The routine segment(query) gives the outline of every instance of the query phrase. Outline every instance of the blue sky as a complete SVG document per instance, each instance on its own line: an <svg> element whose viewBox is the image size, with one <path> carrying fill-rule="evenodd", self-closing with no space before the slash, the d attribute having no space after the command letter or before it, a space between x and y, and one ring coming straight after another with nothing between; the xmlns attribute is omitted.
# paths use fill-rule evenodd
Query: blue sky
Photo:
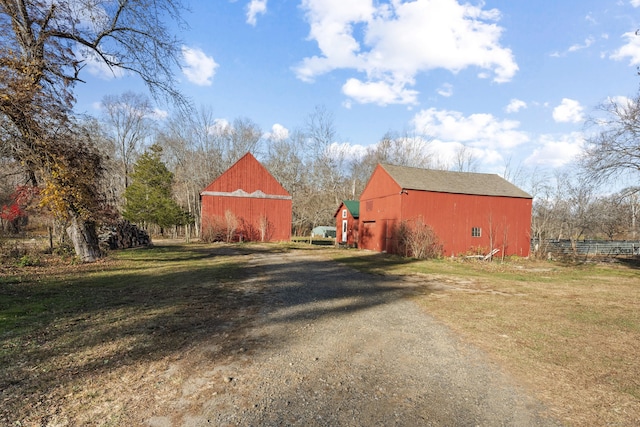
<svg viewBox="0 0 640 427"><path fill-rule="evenodd" d="M283 135L304 125L308 116L320 105L333 115L337 134L336 145L353 152L378 142L387 131L409 134L429 142L425 145L446 165L460 146L467 146L477 160L477 171L501 173L506 162L532 168L560 168L570 163L584 146L585 121L607 97L636 96L640 81L636 68L640 63L640 37L634 34L640 26L640 0L549 0L529 1L495 0L461 2L454 0L301 0L243 0L193 1L184 17L190 28L177 34L183 41L184 69L178 72L181 90L197 105L209 107L217 118L230 122L244 116L259 124L266 134ZM128 90L146 92L138 78L107 73L99 67L90 66L83 77L88 82L77 87L77 110L99 115L99 103L105 94L117 94Z"/></svg>

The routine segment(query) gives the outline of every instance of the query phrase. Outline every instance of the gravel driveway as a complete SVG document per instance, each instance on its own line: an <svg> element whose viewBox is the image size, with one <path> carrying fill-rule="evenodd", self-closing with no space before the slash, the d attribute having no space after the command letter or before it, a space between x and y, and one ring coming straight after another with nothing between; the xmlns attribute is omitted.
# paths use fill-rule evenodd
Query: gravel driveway
<svg viewBox="0 0 640 427"><path fill-rule="evenodd" d="M226 363L190 380L194 390L216 377L223 384L203 395L197 410L181 418L184 426L554 426L560 424L544 416L544 407L528 395L479 350L463 342L447 328L436 321L410 299L420 289L417 284L357 272L309 251L294 251L286 254L259 253L251 255L247 266L249 278L241 284L247 295L257 296L262 303L253 310L245 312L243 335ZM170 418L155 417L146 421L152 427L171 425Z"/></svg>

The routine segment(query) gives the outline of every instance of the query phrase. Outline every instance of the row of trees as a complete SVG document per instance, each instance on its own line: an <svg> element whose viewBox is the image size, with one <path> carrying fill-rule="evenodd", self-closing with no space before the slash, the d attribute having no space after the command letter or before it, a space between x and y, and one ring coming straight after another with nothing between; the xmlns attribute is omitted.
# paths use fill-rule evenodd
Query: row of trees
<svg viewBox="0 0 640 427"><path fill-rule="evenodd" d="M265 138L261 129L249 119L238 119L230 123L217 121L210 110L203 108L192 114L178 114L157 126L144 110L129 109L127 114L147 114L146 123L136 129L137 140L162 146L162 159L173 173L175 201L194 219L200 218L199 192L247 151L253 152L293 196L294 233L304 235L316 225L332 224L334 211L342 200L358 198L375 166L380 162L419 167L444 168L462 171L473 171L479 160L470 155L470 151L462 150L454 164L443 164L435 152L429 150L429 141L412 135L386 134L361 156L355 157L335 144L337 138L331 114L319 106L301 127L286 135L271 135ZM603 192L597 184L603 182L600 172L589 165L595 154L602 155L603 147L597 149L593 140L581 163L569 171L557 172L538 170L515 169L505 165L504 176L534 195L532 239L635 238L638 195L633 186L615 194ZM110 174L112 182L121 182L120 194L113 194L115 205L121 205L132 165L128 165L124 158L135 159L137 151L143 144L136 141L125 145L117 136L125 134L116 122L110 122L110 113L102 121L105 146L103 150L112 153ZM143 99L142 95L125 94L117 103L129 99ZM199 224L195 221L193 235L200 235ZM607 132L617 123L611 122ZM625 171L618 169L609 173Z"/></svg>

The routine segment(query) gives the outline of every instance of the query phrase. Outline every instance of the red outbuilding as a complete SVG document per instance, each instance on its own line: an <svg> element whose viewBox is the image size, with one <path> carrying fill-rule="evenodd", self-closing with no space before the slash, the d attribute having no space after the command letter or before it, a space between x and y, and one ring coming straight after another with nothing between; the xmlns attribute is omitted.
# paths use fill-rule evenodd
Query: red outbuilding
<svg viewBox="0 0 640 427"><path fill-rule="evenodd" d="M488 253L495 250L505 255L529 256L532 196L495 174L487 174L443 171L379 164L374 171L360 198L360 230L359 247L382 252L395 252L397 247L397 230L402 221L421 221L432 228L442 245L444 256L454 256L467 253Z"/></svg>
<svg viewBox="0 0 640 427"><path fill-rule="evenodd" d="M336 242L350 247L357 247L358 242L359 218L359 201L355 200L344 200L340 205L334 215L336 219Z"/></svg>
<svg viewBox="0 0 640 427"><path fill-rule="evenodd" d="M251 153L247 153L201 192L201 222L203 236L212 236L207 233L222 234L221 241L225 239L259 241L288 241L291 237L292 215L292 197L257 159Z"/></svg>

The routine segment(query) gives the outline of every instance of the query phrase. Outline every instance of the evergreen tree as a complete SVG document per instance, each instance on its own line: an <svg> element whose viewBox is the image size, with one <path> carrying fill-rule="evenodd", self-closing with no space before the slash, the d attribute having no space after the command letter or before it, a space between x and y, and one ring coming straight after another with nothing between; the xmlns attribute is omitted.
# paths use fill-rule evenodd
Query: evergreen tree
<svg viewBox="0 0 640 427"><path fill-rule="evenodd" d="M124 208L123 217L132 222L143 226L154 224L161 228L161 233L164 228L177 225L185 225L190 219L187 213L182 210L172 197L171 190L173 182L173 176L161 159L162 148L155 143L139 158L134 167L134 171L131 175L132 183L125 191L124 195L126 200Z"/></svg>

